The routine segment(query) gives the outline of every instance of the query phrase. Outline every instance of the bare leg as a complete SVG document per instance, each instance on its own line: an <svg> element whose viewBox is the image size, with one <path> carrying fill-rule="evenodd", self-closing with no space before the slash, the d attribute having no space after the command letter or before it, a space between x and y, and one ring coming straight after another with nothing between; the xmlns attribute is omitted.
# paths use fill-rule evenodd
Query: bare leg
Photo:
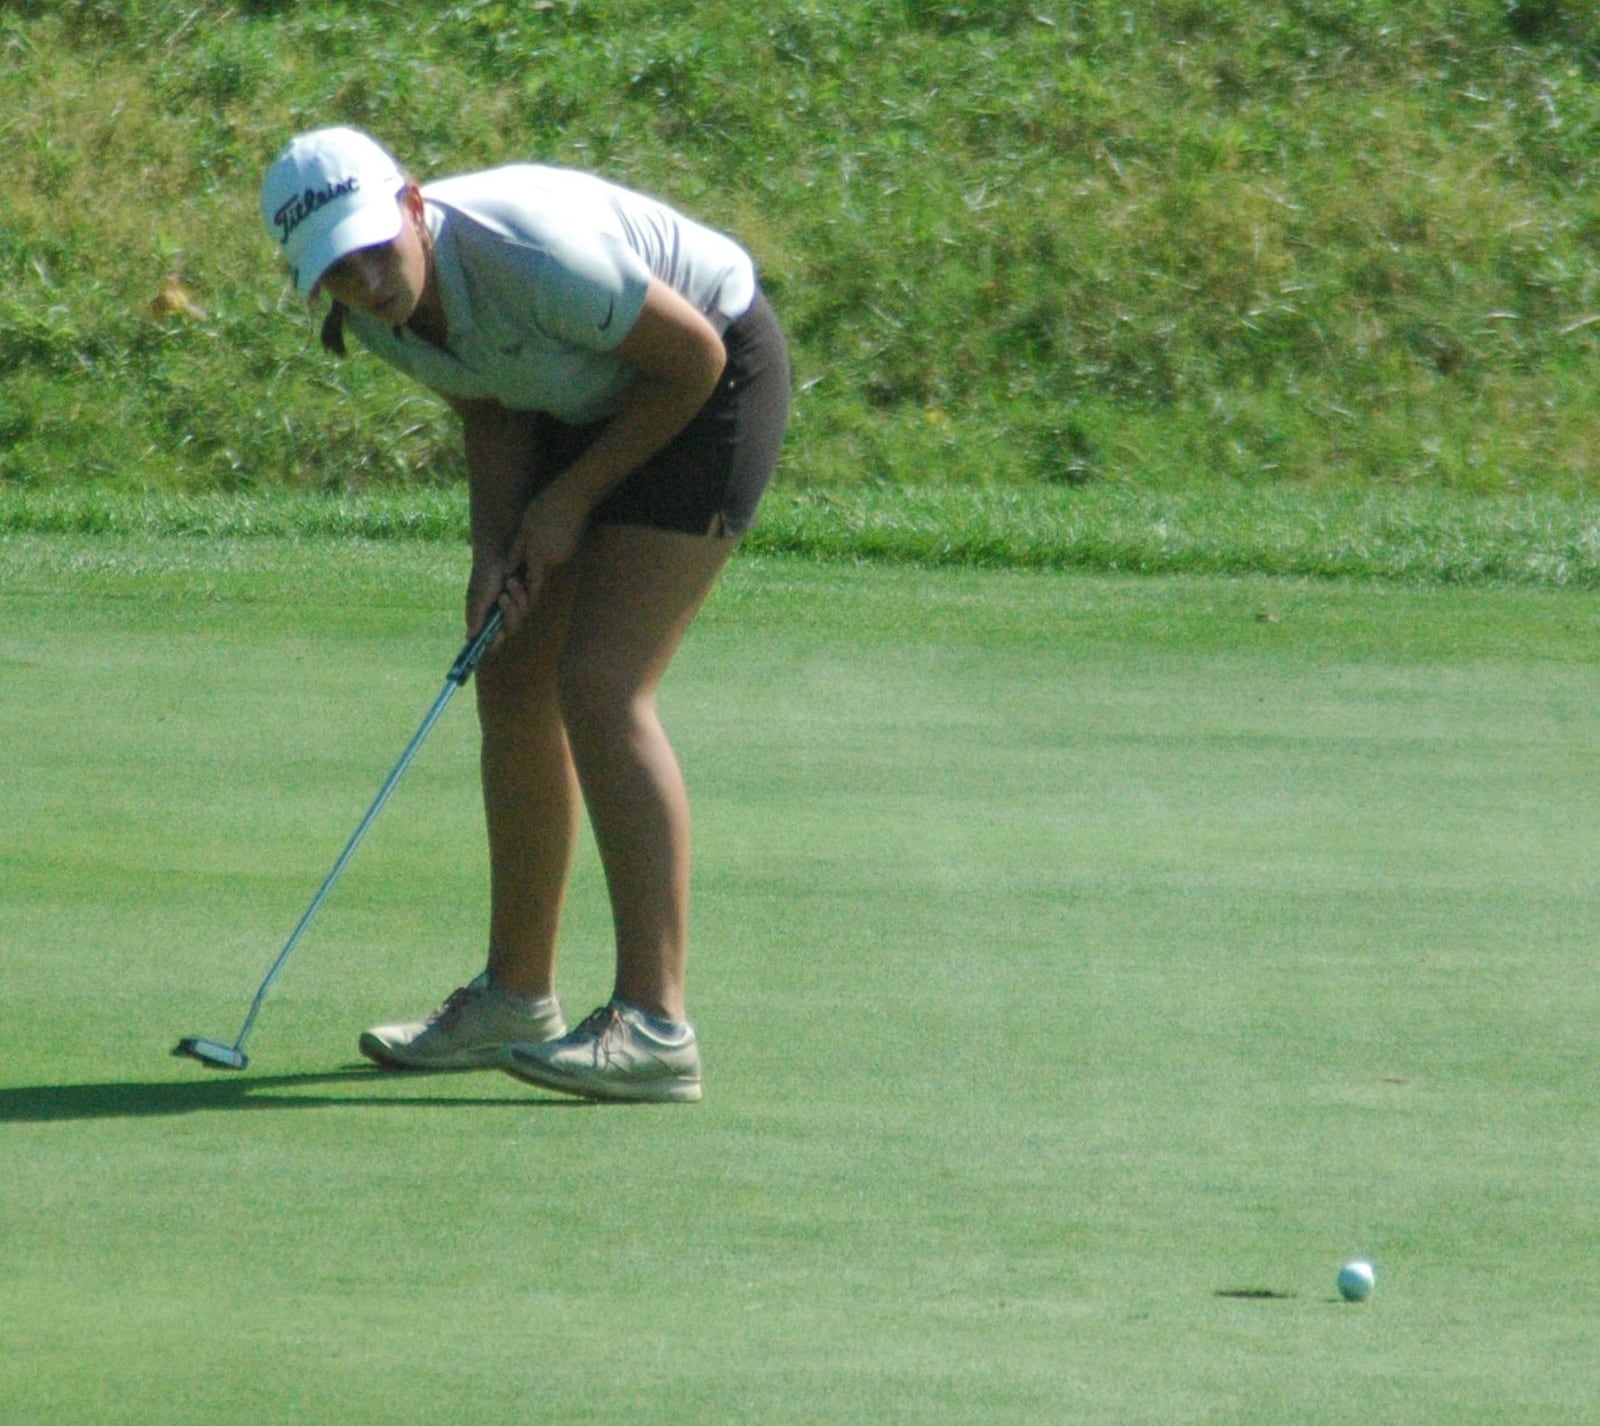
<svg viewBox="0 0 1600 1426"><path fill-rule="evenodd" d="M490 857L490 938L488 964L491 983L511 994L534 997L553 994L556 949L566 886L578 833L579 800L575 773L562 722L557 685L559 650L566 633L574 582L573 569L552 570L526 623L480 667L475 677L482 742L481 765Z"/></svg>
<svg viewBox="0 0 1600 1426"><path fill-rule="evenodd" d="M688 799L679 765L657 714L657 689L680 642L735 547L733 540L671 533L635 526L594 526L574 561L577 579L559 677L561 708L569 746L606 874L617 941L616 995L642 1010L674 1019L685 1019L690 856Z"/></svg>

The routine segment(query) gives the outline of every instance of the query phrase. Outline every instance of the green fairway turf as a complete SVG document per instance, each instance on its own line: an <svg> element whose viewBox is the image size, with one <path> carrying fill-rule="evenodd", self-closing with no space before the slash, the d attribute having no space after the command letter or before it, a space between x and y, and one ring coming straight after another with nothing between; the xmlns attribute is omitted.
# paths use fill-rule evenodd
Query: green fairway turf
<svg viewBox="0 0 1600 1426"><path fill-rule="evenodd" d="M595 1108L544 1097L501 1075L388 1077L353 1063L363 1025L430 1007L481 966L483 879L470 695L440 723L266 1005L242 1076L167 1057L180 1034L232 1040L254 988L430 702L459 644L461 551L407 543L14 537L0 544L0 926L6 1012L0 1072L0 1422L61 1426L283 1422L1002 1423L1567 1423L1592 1421L1600 1297L1600 1144L1594 1126L1597 606L1573 592L1416 590L1223 578L1120 579L738 561L690 638L663 698L696 800L697 900L691 1002L706 1048L707 1102L687 1108ZM561 986L571 1016L609 991L608 915L591 853L575 880ZM1358 1254L1377 1262L1378 1293L1360 1308L1336 1301L1336 1268Z"/></svg>

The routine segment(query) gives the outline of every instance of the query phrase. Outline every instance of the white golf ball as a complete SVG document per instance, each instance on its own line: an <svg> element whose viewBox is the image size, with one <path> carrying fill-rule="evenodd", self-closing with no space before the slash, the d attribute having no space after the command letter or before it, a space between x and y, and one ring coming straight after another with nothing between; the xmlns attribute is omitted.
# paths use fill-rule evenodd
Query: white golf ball
<svg viewBox="0 0 1600 1426"><path fill-rule="evenodd" d="M1376 1281L1374 1267L1368 1262L1361 1259L1345 1263L1340 1269L1337 1280L1338 1289L1342 1297L1348 1302L1364 1302L1373 1294Z"/></svg>

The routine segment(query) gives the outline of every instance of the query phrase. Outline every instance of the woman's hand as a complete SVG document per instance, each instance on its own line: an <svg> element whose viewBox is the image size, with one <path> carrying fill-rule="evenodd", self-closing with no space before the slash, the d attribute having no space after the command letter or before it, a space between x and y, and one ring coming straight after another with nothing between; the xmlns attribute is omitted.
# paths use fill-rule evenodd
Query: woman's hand
<svg viewBox="0 0 1600 1426"><path fill-rule="evenodd" d="M531 500L525 510L507 557L509 569L520 572L531 596L536 592L546 570L552 566L566 563L575 553L584 531L589 513L587 503L571 497L559 480Z"/></svg>
<svg viewBox="0 0 1600 1426"><path fill-rule="evenodd" d="M479 557L474 560L467 588L465 615L467 638L474 638L494 608L508 597L508 567L502 558Z"/></svg>
<svg viewBox="0 0 1600 1426"><path fill-rule="evenodd" d="M528 617L536 597L520 572L508 572L504 560L475 561L469 580L466 599L466 627L469 640L475 638L497 606L503 616L503 624L484 656L492 658L508 637L518 629Z"/></svg>
<svg viewBox="0 0 1600 1426"><path fill-rule="evenodd" d="M558 491L548 491L530 501L511 546L505 557L484 553L475 556L466 596L466 622L468 638L474 635L497 605L504 615L504 628L494 647L522 626L537 600L547 570L570 559L576 551L586 523L586 512L578 505L562 499Z"/></svg>

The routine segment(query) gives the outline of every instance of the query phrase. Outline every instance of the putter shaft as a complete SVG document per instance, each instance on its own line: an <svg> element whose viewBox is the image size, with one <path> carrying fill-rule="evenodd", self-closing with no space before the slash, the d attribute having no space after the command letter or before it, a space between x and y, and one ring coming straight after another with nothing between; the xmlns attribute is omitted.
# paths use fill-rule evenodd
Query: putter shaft
<svg viewBox="0 0 1600 1426"><path fill-rule="evenodd" d="M249 1063L242 1049L254 1026L264 1000L362 840L454 694L470 678L500 632L503 622L503 612L496 606L475 635L467 641L451 667L439 693L266 974L252 1000L237 1038L230 1047L199 1037L187 1037L175 1047L173 1054L194 1058L211 1067L243 1069Z"/></svg>

